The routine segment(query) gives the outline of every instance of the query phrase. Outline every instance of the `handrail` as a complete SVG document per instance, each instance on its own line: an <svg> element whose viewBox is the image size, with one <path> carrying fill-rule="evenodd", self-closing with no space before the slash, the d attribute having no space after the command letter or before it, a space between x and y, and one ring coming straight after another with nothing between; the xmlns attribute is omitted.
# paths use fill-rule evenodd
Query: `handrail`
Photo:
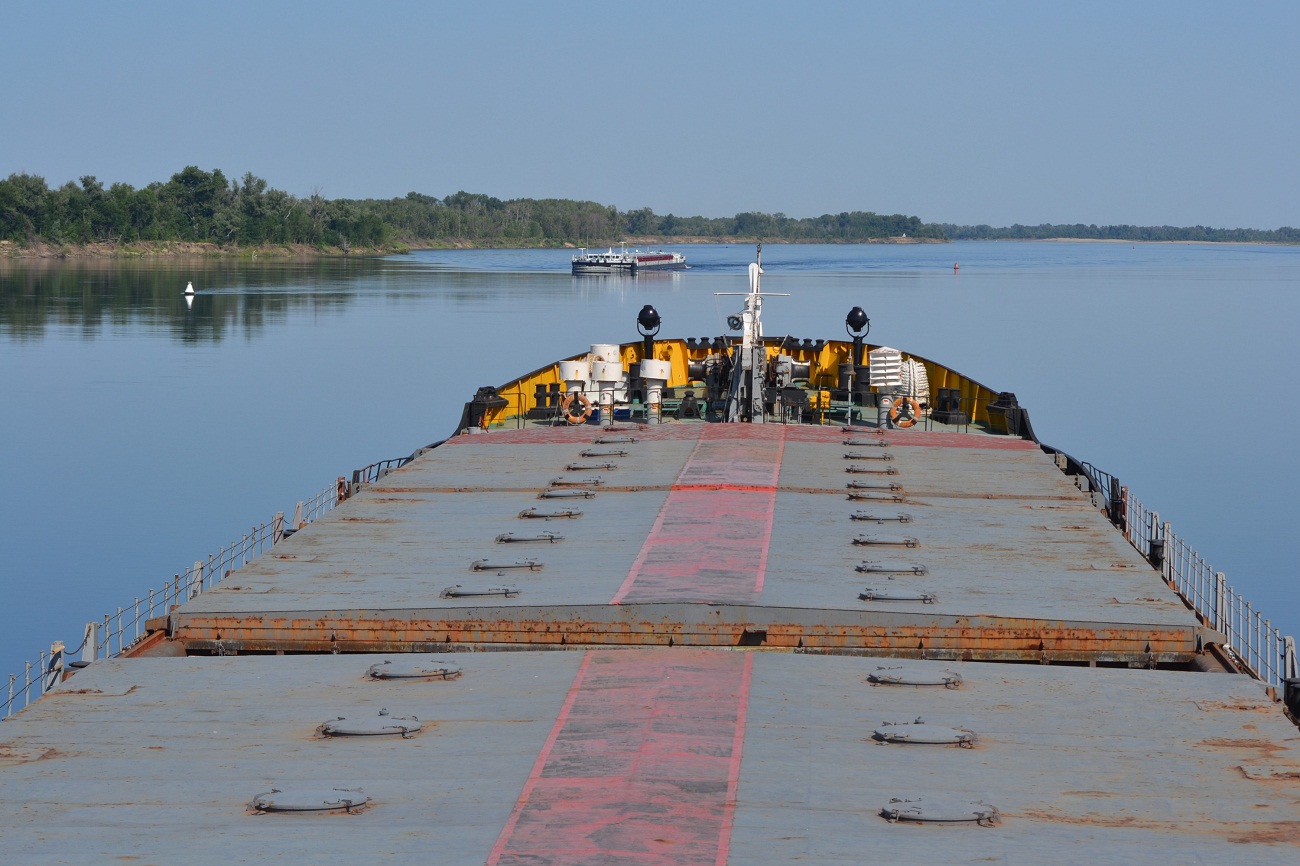
<svg viewBox="0 0 1300 866"><path fill-rule="evenodd" d="M1174 533L1169 522L1161 522L1159 514L1146 508L1125 486L1122 491L1125 515L1124 533L1129 542L1159 570L1163 579L1198 616L1204 624L1223 634L1238 666L1267 686L1274 700L1284 699L1285 681L1299 677L1294 639L1286 636L1229 585L1223 572L1218 572L1181 538Z"/></svg>
<svg viewBox="0 0 1300 866"><path fill-rule="evenodd" d="M279 512L268 522L254 527L246 534L166 581L160 590L150 589L145 596L135 598L132 605L103 615L102 622L88 622L80 646L68 651L62 642L55 642L49 651L40 651L38 663L25 662L23 673L9 675L7 693L0 702L0 721L26 706L61 682L66 667L78 667L101 658L114 657L129 649L146 635L147 622L211 588L284 538L318 519L341 502L336 484L331 484L310 498L297 503L292 522L286 526L283 512ZM68 656L82 655L81 662L68 662Z"/></svg>
<svg viewBox="0 0 1300 866"><path fill-rule="evenodd" d="M343 478L339 478L338 495L339 501L348 498L361 490L364 486L375 483L390 473L408 464L425 453L441 444L445 439L417 449L410 455L382 460L353 471L350 483Z"/></svg>
<svg viewBox="0 0 1300 866"><path fill-rule="evenodd" d="M1225 635L1227 649L1240 669L1265 684L1273 700L1285 699L1286 680L1300 678L1294 639L1286 636L1229 585L1223 572L1217 572L1183 539L1174 533L1170 523L1161 521L1158 513L1148 509L1114 476L1049 446L1043 446L1045 451L1055 456L1061 469L1069 475L1087 477L1094 505L1104 506L1108 517L1137 551L1161 573L1162 578L1205 625Z"/></svg>
<svg viewBox="0 0 1300 866"><path fill-rule="evenodd" d="M291 520L286 524L283 512L277 513L271 521L254 527L245 535L174 576L158 590L150 589L144 597L136 597L131 606L104 614L102 622L88 623L80 646L68 652L62 642L55 642L49 652L40 651L38 663L26 662L23 674L10 674L7 693L0 705L0 719L6 718L44 694L62 679L65 667L119 655L145 636L148 621L212 588L284 538L315 521L361 489L403 466L442 442L435 442L403 457L378 461L353 472L351 483L341 477L306 500L297 503ZM67 662L67 657L82 653L82 662Z"/></svg>

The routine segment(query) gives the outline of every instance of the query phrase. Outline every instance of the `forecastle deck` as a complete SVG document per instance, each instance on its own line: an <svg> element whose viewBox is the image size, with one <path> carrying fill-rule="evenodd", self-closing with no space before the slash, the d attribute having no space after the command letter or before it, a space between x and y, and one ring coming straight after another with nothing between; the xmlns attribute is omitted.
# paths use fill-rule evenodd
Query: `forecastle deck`
<svg viewBox="0 0 1300 866"><path fill-rule="evenodd" d="M370 486L340 509L172 615L169 636L193 651L431 650L447 643L705 645L868 650L942 658L1185 664L1214 639L1080 491L1034 443L1003 437L898 431L880 437L809 426L667 424L607 435L587 426L461 436ZM581 511L575 518L520 519L533 512ZM924 594L914 600L886 600L891 591ZM583 458L584 451L621 455ZM883 597L864 601L868 589Z"/></svg>

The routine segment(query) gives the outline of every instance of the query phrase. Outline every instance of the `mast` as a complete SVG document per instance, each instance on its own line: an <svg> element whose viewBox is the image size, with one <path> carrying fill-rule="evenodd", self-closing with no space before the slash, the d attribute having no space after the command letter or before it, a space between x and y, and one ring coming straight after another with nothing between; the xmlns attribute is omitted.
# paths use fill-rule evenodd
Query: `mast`
<svg viewBox="0 0 1300 866"><path fill-rule="evenodd" d="M744 295L744 306L739 316L728 316L728 323L733 329L741 331L740 342L734 346L731 385L726 404L724 418L725 422L744 422L763 423L765 419L763 387L766 369L766 352L763 342L761 311L763 293L761 289L761 244L757 244L756 262L749 264L749 292Z"/></svg>

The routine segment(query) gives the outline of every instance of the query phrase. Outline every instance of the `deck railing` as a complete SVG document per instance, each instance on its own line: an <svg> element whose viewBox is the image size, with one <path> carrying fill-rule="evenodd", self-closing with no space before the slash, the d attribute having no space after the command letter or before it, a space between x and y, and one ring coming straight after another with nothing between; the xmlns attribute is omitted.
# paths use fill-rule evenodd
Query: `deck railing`
<svg viewBox="0 0 1300 866"><path fill-rule="evenodd" d="M1228 651L1239 668L1264 683L1275 700L1286 700L1287 680L1300 681L1294 638L1284 635L1229 585L1223 572L1217 572L1155 512L1148 509L1114 476L1046 445L1045 450L1054 455L1061 470L1076 478L1076 483L1092 495L1093 504L1104 509L1109 519L1151 564L1204 625L1224 634Z"/></svg>
<svg viewBox="0 0 1300 866"><path fill-rule="evenodd" d="M1169 522L1161 522L1159 513L1147 509L1125 486L1122 490L1124 535L1133 546L1161 571L1163 579L1198 616L1205 625L1222 633L1237 663L1249 673L1266 684L1277 701L1283 699L1286 680L1299 677L1294 639L1284 635L1229 585L1223 572L1217 572L1189 545L1174 533Z"/></svg>
<svg viewBox="0 0 1300 866"><path fill-rule="evenodd" d="M1105 499L1110 517L1137 551L1161 571L1163 579L1197 615L1204 624L1224 634L1228 648L1241 668L1267 685L1276 700L1282 700L1286 680L1300 677L1294 639L1284 635L1227 584L1224 572L1217 572L1156 513L1146 508L1117 478L1086 463L1080 463L1093 494ZM428 450L424 448L407 457L384 460L354 471L351 485L342 477L307 500L297 503L292 521L286 526L282 512L204 560L199 560L158 589L136 598L132 606L104 615L102 622L87 623L80 646L68 651L60 641L40 653L38 663L27 661L22 674L10 674L7 695L0 705L0 718L6 718L55 686L63 675L66 657L83 654L76 666L121 653L144 635L147 621L201 594L281 540L326 513L366 484L373 483Z"/></svg>
<svg viewBox="0 0 1300 866"><path fill-rule="evenodd" d="M357 492L361 487L378 481L394 470L406 465L425 452L428 448L422 448L407 456L378 461L367 466L353 471L350 485L348 489L348 495Z"/></svg>
<svg viewBox="0 0 1300 866"><path fill-rule="evenodd" d="M64 675L65 668L82 666L98 659L119 655L145 635L147 622L211 588L285 537L321 517L341 501L338 484L331 484L310 498L297 503L292 521L287 525L282 511L204 560L200 560L156 589L151 588L145 596L135 598L132 605L104 614L102 622L87 623L79 646L70 650L61 642L54 643L48 652L41 651L37 662L27 661L22 673L9 675L7 692L0 704L0 719L6 718L52 689ZM80 653L81 661L70 661Z"/></svg>

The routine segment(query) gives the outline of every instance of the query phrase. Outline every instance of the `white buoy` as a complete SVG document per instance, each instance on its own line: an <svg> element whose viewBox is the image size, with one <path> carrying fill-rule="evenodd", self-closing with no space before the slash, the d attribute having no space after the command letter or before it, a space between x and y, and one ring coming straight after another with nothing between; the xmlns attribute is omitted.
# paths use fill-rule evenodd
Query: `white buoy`
<svg viewBox="0 0 1300 866"><path fill-rule="evenodd" d="M187 287L185 291L185 295L195 295L195 290L191 282L187 282Z"/></svg>

